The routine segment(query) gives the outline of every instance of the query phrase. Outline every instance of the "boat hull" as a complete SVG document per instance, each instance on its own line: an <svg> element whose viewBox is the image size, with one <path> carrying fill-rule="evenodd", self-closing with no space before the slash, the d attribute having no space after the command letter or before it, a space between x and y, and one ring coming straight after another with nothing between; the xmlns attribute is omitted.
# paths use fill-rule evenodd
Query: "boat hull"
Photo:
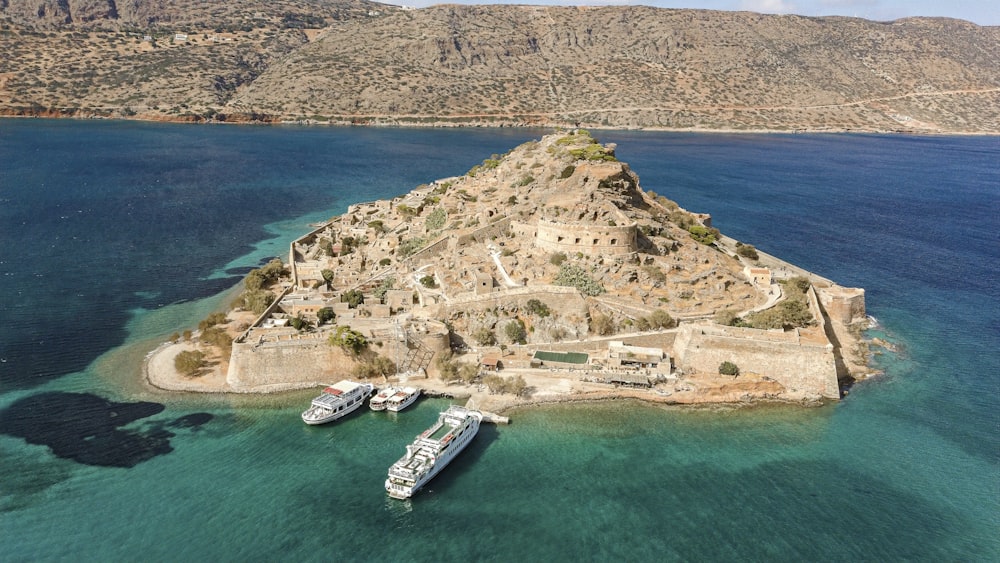
<svg viewBox="0 0 1000 563"><path fill-rule="evenodd" d="M419 389L415 389L412 393L408 394L405 399L399 402L388 401L385 409L392 412L399 412L415 402L419 396L421 392Z"/></svg>
<svg viewBox="0 0 1000 563"><path fill-rule="evenodd" d="M392 498L401 500L411 498L430 481L467 447L478 433L483 415L477 411L468 411L460 409L468 417L463 425L458 437L453 440L453 433L459 426L454 427L437 443L433 437L442 429L442 421L447 413L442 413L442 420L419 436L413 445L407 447L409 454L390 468L389 475L384 484L387 494ZM437 456L432 465L425 471L406 471L407 462L420 456L414 454ZM430 444L439 443L437 453L428 453L426 449L429 440Z"/></svg>
<svg viewBox="0 0 1000 563"><path fill-rule="evenodd" d="M373 390L372 384L363 384L358 389L356 397L349 399L347 403L335 409L328 409L315 405L316 399L312 406L301 414L302 421L308 425L320 425L333 422L357 410L365 401Z"/></svg>

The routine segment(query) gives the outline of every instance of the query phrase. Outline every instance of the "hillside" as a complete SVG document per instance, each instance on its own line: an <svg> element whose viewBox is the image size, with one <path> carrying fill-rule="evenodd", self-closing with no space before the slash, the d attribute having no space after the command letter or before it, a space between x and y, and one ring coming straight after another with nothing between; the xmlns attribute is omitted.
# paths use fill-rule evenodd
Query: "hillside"
<svg viewBox="0 0 1000 563"><path fill-rule="evenodd" d="M169 119L269 120L380 124L473 124L765 130L861 130L1000 133L1000 28L941 18L914 18L885 23L842 17L815 18L643 7L436 6L416 11L365 2L241 2L221 4L135 1L127 11L110 2L54 3L6 0L1 4L0 45L9 56L0 61L0 110L7 114L100 115Z"/></svg>

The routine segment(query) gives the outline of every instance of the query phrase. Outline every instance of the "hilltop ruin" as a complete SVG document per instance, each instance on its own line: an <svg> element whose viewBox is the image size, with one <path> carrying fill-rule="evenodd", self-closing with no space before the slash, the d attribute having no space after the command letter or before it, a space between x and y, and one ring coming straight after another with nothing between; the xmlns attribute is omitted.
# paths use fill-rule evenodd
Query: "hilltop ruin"
<svg viewBox="0 0 1000 563"><path fill-rule="evenodd" d="M720 400L839 398L838 381L864 371L864 351L843 344L855 341L851 328L865 321L864 290L843 288L817 277L803 277L797 269L725 237L711 226L711 217L688 212L666 198L640 188L638 175L615 157L615 146L598 144L585 130L551 135L486 159L463 176L438 180L391 200L357 204L291 244L286 276L270 287L276 298L235 341L228 364L227 383L234 391L261 391L316 384L349 375L358 365L383 356L382 364L411 377L439 377L442 356L471 365L482 373L500 369L621 388L649 389L660 397L701 397ZM797 304L798 318L768 330L750 328L753 316L794 309ZM346 346L341 336L361 337L361 347ZM735 366L739 375L724 373L723 364Z"/></svg>

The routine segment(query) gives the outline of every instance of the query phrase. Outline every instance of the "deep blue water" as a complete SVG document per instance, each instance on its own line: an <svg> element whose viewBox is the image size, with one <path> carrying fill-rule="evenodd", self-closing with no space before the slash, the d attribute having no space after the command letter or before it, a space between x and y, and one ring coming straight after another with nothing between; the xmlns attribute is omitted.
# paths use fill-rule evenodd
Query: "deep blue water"
<svg viewBox="0 0 1000 563"><path fill-rule="evenodd" d="M202 126L2 119L0 135L0 549L1 559L147 560L328 560L515 560L999 560L1000 530L1000 141L997 137L927 137L860 135L720 135L632 132L594 132L640 175L642 186L673 199L689 210L710 213L722 232L849 286L866 287L868 308L902 350L875 359L886 375L855 386L846 399L833 407L698 411L619 403L516 411L511 427L485 428L467 452L412 502L389 501L381 487L386 468L447 403L429 399L394 418L366 411L332 427L306 428L296 418L310 393L257 400L191 400L142 392L136 382L143 354L170 333L196 325L248 268L284 251L309 223L341 212L352 202L393 196L440 177L461 174L485 158L541 135L543 131L498 129L438 130Z"/></svg>

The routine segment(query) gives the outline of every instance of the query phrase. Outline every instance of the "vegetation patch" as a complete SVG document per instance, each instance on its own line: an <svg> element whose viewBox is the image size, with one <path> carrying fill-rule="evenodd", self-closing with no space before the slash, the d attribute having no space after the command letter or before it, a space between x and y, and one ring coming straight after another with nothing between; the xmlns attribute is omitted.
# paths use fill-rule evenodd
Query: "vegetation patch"
<svg viewBox="0 0 1000 563"><path fill-rule="evenodd" d="M585 295L592 296L600 295L606 291L604 287L599 283L587 272L580 267L573 264L564 264L560 265L560 270L554 281L554 285L573 287Z"/></svg>

